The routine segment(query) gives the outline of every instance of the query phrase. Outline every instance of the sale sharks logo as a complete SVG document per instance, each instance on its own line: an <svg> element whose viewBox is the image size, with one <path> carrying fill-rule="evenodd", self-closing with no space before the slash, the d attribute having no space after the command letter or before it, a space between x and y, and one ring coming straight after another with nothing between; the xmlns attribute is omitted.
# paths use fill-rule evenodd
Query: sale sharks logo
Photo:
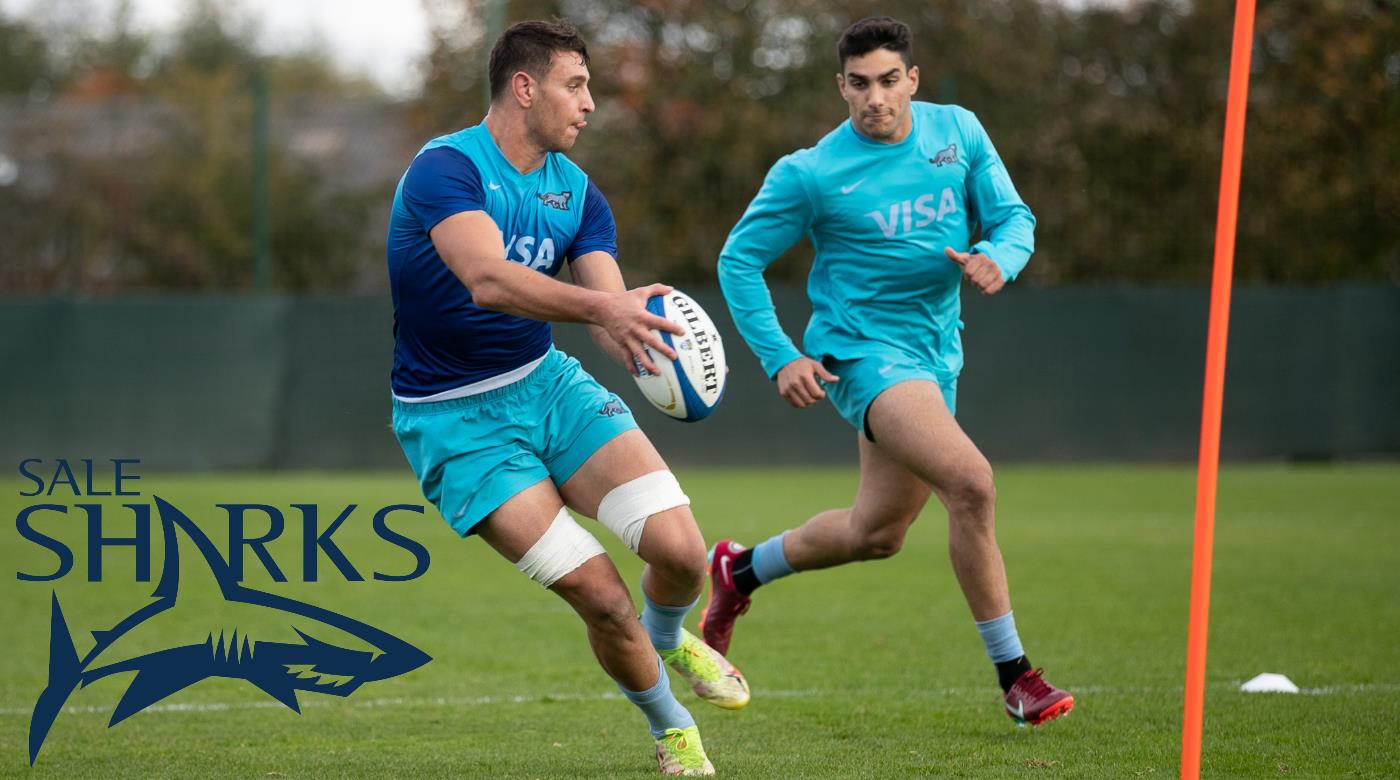
<svg viewBox="0 0 1400 780"><path fill-rule="evenodd" d="M116 674L136 673L110 716L110 727L200 681L216 677L243 680L299 714L298 690L348 697L365 684L401 675L425 665L431 658L417 648L377 628L312 604L244 586L206 534L178 508L157 496L152 498L158 511L165 552L161 575L149 602L116 621L111 628L91 631L96 644L80 658L56 593L52 595L48 684L37 700L31 719L28 744L30 764L34 763L55 720L75 690ZM193 553L192 559L203 562L226 603L248 605L269 611L291 625L299 641L269 641L235 633L226 640L224 633L132 657L123 650L123 642L134 630L181 602L181 553ZM375 649L361 650L342 647L319 638L342 632Z"/></svg>

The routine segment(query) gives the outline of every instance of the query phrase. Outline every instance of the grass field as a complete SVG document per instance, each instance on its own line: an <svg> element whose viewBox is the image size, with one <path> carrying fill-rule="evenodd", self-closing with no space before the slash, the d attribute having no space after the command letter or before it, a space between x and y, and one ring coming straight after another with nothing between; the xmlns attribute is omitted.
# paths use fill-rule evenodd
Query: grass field
<svg viewBox="0 0 1400 780"><path fill-rule="evenodd" d="M719 773L731 777L1165 777L1177 774L1194 481L1191 468L1157 468L1008 468L1001 470L999 526L1020 630L1032 660L1080 701L1073 715L1037 730L1015 729L1000 709L993 676L947 563L943 513L929 509L894 559L801 575L759 592L729 655L747 673L755 693L750 707L734 714L711 708L675 686L696 717ZM580 624L559 600L530 583L478 541L458 541L433 513L393 523L433 552L428 574L407 583L347 582L321 558L322 580L301 583L301 525L291 503L318 503L326 523L346 502L361 505L334 538L360 572L405 572L412 557L372 534L371 510L394 502L422 503L407 469L389 474L146 476L137 485L182 507L225 549L226 523L218 502L266 503L288 512L288 530L270 548L292 583L276 584L250 555L247 585L289 595L353 616L415 644L435 659L409 675L367 685L347 699L304 692L300 717L241 680L208 679L109 730L106 724L131 675L102 680L72 695L31 770L25 748L30 713L47 675L51 591L57 591L81 655L92 643L87 630L108 627L147 602L152 584L134 582L132 548L109 549L102 583L88 583L85 525L78 511L34 523L75 550L76 568L58 583L24 583L7 573L2 612L6 650L0 664L0 769L7 775L46 777L170 776L650 777L657 771L643 721L591 660ZM1203 764L1206 777L1400 777L1400 466L1233 467L1221 475ZM823 508L847 503L855 486L854 470L682 471L708 541L728 536L752 543ZM181 603L132 644L140 652L195 642L235 627L256 637L287 630L276 616L246 615L219 599L193 559L184 558ZM0 549L7 572L48 573L56 558L9 530ZM1240 682L1265 671L1287 673L1306 695L1240 694ZM4 517L37 500L17 497L25 483L0 481ZM641 569L610 535L599 533L630 584ZM107 534L130 533L130 514L106 499ZM153 575L159 577L160 533L155 528Z"/></svg>

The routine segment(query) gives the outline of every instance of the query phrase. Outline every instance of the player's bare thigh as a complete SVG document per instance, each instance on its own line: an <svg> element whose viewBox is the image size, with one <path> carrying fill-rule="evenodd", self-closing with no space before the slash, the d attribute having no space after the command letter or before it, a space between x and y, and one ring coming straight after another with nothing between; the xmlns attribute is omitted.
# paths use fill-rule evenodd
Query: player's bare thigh
<svg viewBox="0 0 1400 780"><path fill-rule="evenodd" d="M474 530L487 544L512 563L519 561L548 529L564 504L558 492L549 480L545 479L513 496L484 519Z"/></svg>
<svg viewBox="0 0 1400 780"><path fill-rule="evenodd" d="M908 529L925 506L931 494L931 488L915 474L861 434L857 434L860 459L860 482L850 518L852 528L862 540L870 557L888 557L898 550Z"/></svg>
<svg viewBox="0 0 1400 780"><path fill-rule="evenodd" d="M935 489L947 503L949 495L958 495L970 489L990 490L991 469L985 457L961 428L944 403L938 385L930 381L912 380L897 384L880 394L870 406L868 421L877 443L872 446L894 462L901 464Z"/></svg>
<svg viewBox="0 0 1400 780"><path fill-rule="evenodd" d="M668 466L642 431L634 429L613 438L586 460L574 475L558 489L568 507L586 516L596 518L599 506L605 496L615 488L650 473L667 470ZM679 506L659 512L648 519L644 528L638 552L643 560L654 561L664 558L703 558L705 550L704 542L689 506Z"/></svg>
<svg viewBox="0 0 1400 780"><path fill-rule="evenodd" d="M512 563L520 561L550 527L564 504L553 483L546 479L513 496L477 525L474 532L498 553ZM613 589L622 586L621 579L611 561L604 555L596 555L553 584L550 589L569 594L590 582Z"/></svg>

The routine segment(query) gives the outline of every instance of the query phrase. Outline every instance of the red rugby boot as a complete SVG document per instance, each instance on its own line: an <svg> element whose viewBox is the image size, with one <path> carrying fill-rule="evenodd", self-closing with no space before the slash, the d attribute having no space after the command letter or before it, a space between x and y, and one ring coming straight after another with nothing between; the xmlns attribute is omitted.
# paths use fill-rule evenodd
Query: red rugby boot
<svg viewBox="0 0 1400 780"><path fill-rule="evenodd" d="M1043 669L1036 668L1021 675L1005 695L1004 704L1008 715L1019 725L1037 726L1067 713L1074 707L1074 699L1072 695L1051 685L1043 679Z"/></svg>
<svg viewBox="0 0 1400 780"><path fill-rule="evenodd" d="M721 654L727 654L736 618L747 611L751 602L750 597L739 592L735 587L732 574L733 561L746 549L741 545L726 539L718 542L710 551L708 569L711 582L711 587L707 603L702 613L699 625L704 641Z"/></svg>

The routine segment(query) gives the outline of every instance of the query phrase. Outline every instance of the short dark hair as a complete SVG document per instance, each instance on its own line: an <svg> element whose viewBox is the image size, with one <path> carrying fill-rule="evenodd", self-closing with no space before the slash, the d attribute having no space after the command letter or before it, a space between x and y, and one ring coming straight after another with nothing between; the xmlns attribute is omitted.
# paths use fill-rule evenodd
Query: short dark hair
<svg viewBox="0 0 1400 780"><path fill-rule="evenodd" d="M540 80L550 68L554 53L559 51L576 52L587 67L589 59L585 43L574 25L562 19L551 21L527 21L516 23L505 30L493 46L489 60L490 95L494 101L508 90L511 77L517 72L523 71Z"/></svg>
<svg viewBox="0 0 1400 780"><path fill-rule="evenodd" d="M912 34L910 28L905 23L886 16L865 18L853 24L844 31L838 42L838 65L843 72L845 63L849 58L862 56L878 49L886 49L901 55L906 69L912 67Z"/></svg>

